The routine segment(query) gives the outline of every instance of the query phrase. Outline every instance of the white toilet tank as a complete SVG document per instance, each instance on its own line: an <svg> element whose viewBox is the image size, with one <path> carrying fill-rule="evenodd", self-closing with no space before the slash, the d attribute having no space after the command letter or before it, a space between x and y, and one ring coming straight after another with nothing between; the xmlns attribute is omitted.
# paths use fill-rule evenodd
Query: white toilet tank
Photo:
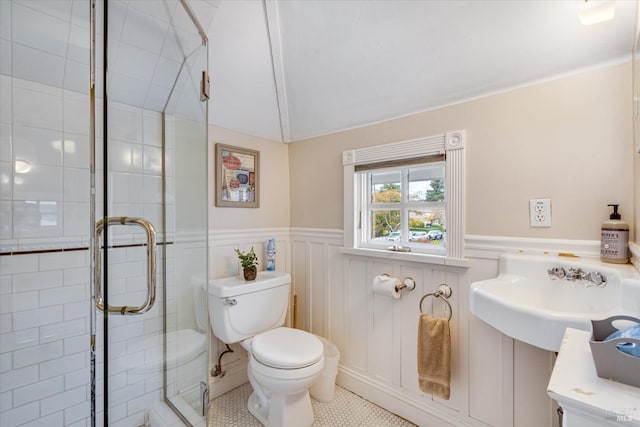
<svg viewBox="0 0 640 427"><path fill-rule="evenodd" d="M215 336L227 344L241 341L266 331L283 325L286 317L289 297L291 278L288 273L268 271L258 272L256 280L252 281L246 281L240 276L236 276L213 280L209 282L209 306L211 325Z"/></svg>

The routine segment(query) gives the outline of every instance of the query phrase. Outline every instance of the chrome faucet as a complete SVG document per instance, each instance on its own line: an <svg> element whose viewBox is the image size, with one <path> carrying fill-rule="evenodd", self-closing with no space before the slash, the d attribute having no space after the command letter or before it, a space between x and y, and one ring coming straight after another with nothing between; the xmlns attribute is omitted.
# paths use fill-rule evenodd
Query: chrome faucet
<svg viewBox="0 0 640 427"><path fill-rule="evenodd" d="M556 267L558 266L548 269L547 271L550 279L554 280L557 279L562 279L566 277L567 273L564 267Z"/></svg>
<svg viewBox="0 0 640 427"><path fill-rule="evenodd" d="M577 269L571 268L570 267L567 273L566 278L566 279L570 281L583 280L585 273L582 269L578 268Z"/></svg>
<svg viewBox="0 0 640 427"><path fill-rule="evenodd" d="M565 279L574 282L578 280L587 282L586 287L596 286L599 287L604 287L607 283L607 279L605 275L599 272L586 272L580 268L569 268L568 270L563 267L556 266L546 270L551 280L560 279Z"/></svg>
<svg viewBox="0 0 640 427"><path fill-rule="evenodd" d="M588 287L593 286L602 287L606 286L607 282L606 276L603 274L599 272L589 272L591 273L587 273L583 279L592 283L585 285Z"/></svg>

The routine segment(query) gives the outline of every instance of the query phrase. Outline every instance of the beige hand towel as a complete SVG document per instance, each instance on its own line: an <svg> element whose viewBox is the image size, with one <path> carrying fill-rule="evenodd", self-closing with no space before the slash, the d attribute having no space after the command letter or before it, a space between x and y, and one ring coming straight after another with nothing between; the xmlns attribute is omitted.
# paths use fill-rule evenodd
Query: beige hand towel
<svg viewBox="0 0 640 427"><path fill-rule="evenodd" d="M424 312L419 317L418 338L418 349L417 354L419 387L423 392L432 394L441 398L448 400L450 396L450 388L451 366L450 362L451 354L451 347L449 321L444 318L434 318Z"/></svg>

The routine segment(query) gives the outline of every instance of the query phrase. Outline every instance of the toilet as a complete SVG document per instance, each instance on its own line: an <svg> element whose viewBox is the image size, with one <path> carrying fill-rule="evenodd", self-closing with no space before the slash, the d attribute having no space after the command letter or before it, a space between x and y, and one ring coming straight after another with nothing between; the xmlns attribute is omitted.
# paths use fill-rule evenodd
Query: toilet
<svg viewBox="0 0 640 427"><path fill-rule="evenodd" d="M209 283L209 305L211 326L215 336L226 344L239 343L249 354L248 375L253 391L248 400L248 411L264 425L270 427L307 427L312 425L314 417L308 388L320 377L324 365L323 344L317 337L304 331L283 326L287 312L291 279L290 275L282 272L265 271L258 273L256 280L248 282L239 276L213 280Z"/></svg>

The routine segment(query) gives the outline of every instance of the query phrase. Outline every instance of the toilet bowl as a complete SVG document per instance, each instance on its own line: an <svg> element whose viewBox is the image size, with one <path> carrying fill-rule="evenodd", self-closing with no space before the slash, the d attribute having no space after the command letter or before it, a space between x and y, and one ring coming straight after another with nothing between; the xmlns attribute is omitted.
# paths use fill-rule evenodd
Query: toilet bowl
<svg viewBox="0 0 640 427"><path fill-rule="evenodd" d="M275 272L259 272L256 281L246 282L240 276L210 281L209 292L210 317L213 333L226 344L237 342L249 353L247 372L253 391L248 401L248 411L264 425L270 427L307 427L312 425L314 419L309 392L310 386L320 377L324 363L324 346L316 336L304 331L283 326L286 315L290 283L290 277L287 273Z"/></svg>
<svg viewBox="0 0 640 427"><path fill-rule="evenodd" d="M240 344L249 352L248 376L254 390L248 401L248 409L263 425L288 427L299 426L310 426L314 419L308 389L318 379L324 365L323 349L320 341L312 335L300 330L281 327L268 331Z"/></svg>

